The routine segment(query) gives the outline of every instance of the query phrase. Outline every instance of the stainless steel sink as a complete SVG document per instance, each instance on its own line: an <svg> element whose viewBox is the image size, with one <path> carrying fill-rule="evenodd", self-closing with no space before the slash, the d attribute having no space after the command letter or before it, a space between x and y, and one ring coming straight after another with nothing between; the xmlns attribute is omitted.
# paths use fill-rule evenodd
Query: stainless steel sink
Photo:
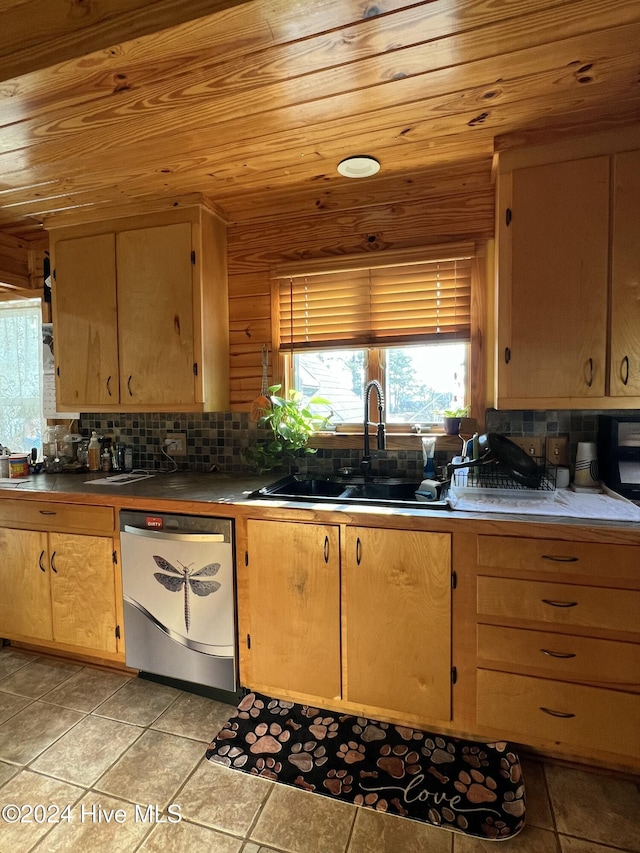
<svg viewBox="0 0 640 853"><path fill-rule="evenodd" d="M250 494L248 499L268 499L301 502L339 503L449 510L450 506L444 500L418 501L414 495L420 484L412 480L388 477L376 477L365 479L361 477L337 478L313 478L294 474L281 479Z"/></svg>

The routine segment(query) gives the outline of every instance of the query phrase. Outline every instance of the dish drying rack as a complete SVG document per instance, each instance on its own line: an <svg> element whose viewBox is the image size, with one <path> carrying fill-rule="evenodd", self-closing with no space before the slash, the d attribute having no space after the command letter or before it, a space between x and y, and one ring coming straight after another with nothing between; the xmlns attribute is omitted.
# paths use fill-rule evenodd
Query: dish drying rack
<svg viewBox="0 0 640 853"><path fill-rule="evenodd" d="M458 497L509 497L513 499L554 500L557 492L556 483L557 466L550 466L544 458L534 457L541 474L540 486L533 488L524 486L511 477L508 468L499 463L480 464L458 469L452 472L450 488Z"/></svg>

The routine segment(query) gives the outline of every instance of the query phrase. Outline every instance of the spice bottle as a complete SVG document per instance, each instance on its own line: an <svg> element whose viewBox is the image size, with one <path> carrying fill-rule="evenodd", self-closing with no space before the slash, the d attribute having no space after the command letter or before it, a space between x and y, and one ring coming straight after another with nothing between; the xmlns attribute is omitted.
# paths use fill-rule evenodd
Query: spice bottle
<svg viewBox="0 0 640 853"><path fill-rule="evenodd" d="M89 471L100 471L100 464L101 446L96 431L93 431L88 446L88 465Z"/></svg>
<svg viewBox="0 0 640 853"><path fill-rule="evenodd" d="M111 453L109 445L106 442L103 447L100 459L100 466L102 471L106 472L110 472L112 467Z"/></svg>

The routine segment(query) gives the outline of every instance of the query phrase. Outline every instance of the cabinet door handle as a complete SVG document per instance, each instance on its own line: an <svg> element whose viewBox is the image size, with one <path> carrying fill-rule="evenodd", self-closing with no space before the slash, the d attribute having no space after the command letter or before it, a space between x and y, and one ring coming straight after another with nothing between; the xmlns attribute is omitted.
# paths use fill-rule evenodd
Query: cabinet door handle
<svg viewBox="0 0 640 853"><path fill-rule="evenodd" d="M43 548L39 557L38 564L40 569L43 573L47 571L46 570L43 564L43 560L45 552Z"/></svg>
<svg viewBox="0 0 640 853"><path fill-rule="evenodd" d="M112 394L110 388L111 376L110 374L107 378L106 383L106 389L108 393L108 396L112 396Z"/></svg>
<svg viewBox="0 0 640 853"><path fill-rule="evenodd" d="M622 360L621 367L621 377L623 385L626 386L629 380L629 358L626 354Z"/></svg>
<svg viewBox="0 0 640 853"><path fill-rule="evenodd" d="M55 565L55 561L56 551L54 550L51 556L50 561L51 568L54 573L58 573L56 568Z"/></svg>
<svg viewBox="0 0 640 853"><path fill-rule="evenodd" d="M577 562L579 558L574 556L550 555L542 555L542 559L551 561L556 562L567 562L565 563L573 562Z"/></svg>
<svg viewBox="0 0 640 853"><path fill-rule="evenodd" d="M588 387L592 387L594 375L594 365L593 358L589 358L587 363L589 370L589 374L586 383Z"/></svg>
<svg viewBox="0 0 640 853"><path fill-rule="evenodd" d="M542 599L543 603L552 606L562 608L568 608L573 607L578 605L578 602L572 601L574 602L566 602L547 599Z"/></svg>
<svg viewBox="0 0 640 853"><path fill-rule="evenodd" d="M361 541L359 537L357 537L356 544L356 564L359 566L361 562L361 549L362 551Z"/></svg>
<svg viewBox="0 0 640 853"><path fill-rule="evenodd" d="M127 389L130 396L133 396L133 393L131 389L131 385L132 375L129 375L127 382Z"/></svg>
<svg viewBox="0 0 640 853"><path fill-rule="evenodd" d="M509 347L505 347L504 357L505 359L505 363L507 364L510 362L511 358L511 352Z"/></svg>
<svg viewBox="0 0 640 853"><path fill-rule="evenodd" d="M552 716L561 718L566 719L574 718L576 716L574 713L558 711L541 706L540 710L547 714Z"/></svg>
<svg viewBox="0 0 640 853"><path fill-rule="evenodd" d="M324 559L325 563L328 563L329 559L329 540L327 535L325 535L324 544Z"/></svg>
<svg viewBox="0 0 640 853"><path fill-rule="evenodd" d="M540 649L540 652L547 656L560 659L569 659L577 657L575 653L564 653L546 649L542 648L544 649Z"/></svg>

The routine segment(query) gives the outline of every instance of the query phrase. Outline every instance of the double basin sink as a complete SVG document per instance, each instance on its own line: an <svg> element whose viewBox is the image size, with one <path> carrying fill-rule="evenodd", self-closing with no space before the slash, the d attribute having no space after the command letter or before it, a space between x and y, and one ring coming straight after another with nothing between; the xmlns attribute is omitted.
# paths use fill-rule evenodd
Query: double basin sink
<svg viewBox="0 0 640 853"><path fill-rule="evenodd" d="M294 474L283 478L250 494L249 499L274 499L286 501L351 504L448 510L451 506L443 500L419 500L415 494L420 484L413 480L389 477L375 477L367 478L354 476L347 478L315 478Z"/></svg>

